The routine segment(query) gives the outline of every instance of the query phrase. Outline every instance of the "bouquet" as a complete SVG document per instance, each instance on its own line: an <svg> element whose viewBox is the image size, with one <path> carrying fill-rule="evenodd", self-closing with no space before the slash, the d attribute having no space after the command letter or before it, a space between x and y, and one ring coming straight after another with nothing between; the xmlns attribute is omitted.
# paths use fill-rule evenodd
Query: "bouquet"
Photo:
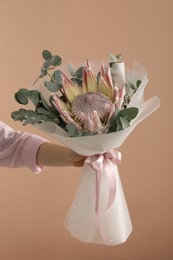
<svg viewBox="0 0 173 260"><path fill-rule="evenodd" d="M118 171L118 165L121 161L121 153L117 150L137 125L159 107L159 101L158 97L154 97L144 102L144 90L148 80L146 71L139 63L135 62L132 69L125 68L125 65L120 54L116 55L111 54L109 62L96 62L88 61L76 66L69 64L65 67L61 65L62 61L61 57L57 55L52 55L51 51L45 50L42 53L44 61L40 74L30 90L25 88L19 90L15 95L16 101L23 105L29 104L29 109L21 108L17 111L11 113L12 119L22 121L24 125L31 124L47 132L63 144L78 153L87 156L83 168L76 194L71 206L65 218L64 224L72 236L84 242L111 245L116 245L125 242L129 236L132 230L132 225L127 205Z"/></svg>

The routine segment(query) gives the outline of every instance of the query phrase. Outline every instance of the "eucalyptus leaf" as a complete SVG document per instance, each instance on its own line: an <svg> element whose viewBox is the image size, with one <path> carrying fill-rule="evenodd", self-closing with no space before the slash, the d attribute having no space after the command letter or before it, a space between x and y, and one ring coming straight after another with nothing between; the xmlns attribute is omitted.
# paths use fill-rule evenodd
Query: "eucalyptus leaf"
<svg viewBox="0 0 173 260"><path fill-rule="evenodd" d="M23 124L24 126L28 124L34 124L36 120L37 116L37 113L34 111L30 110L26 110L24 123Z"/></svg>
<svg viewBox="0 0 173 260"><path fill-rule="evenodd" d="M39 124L47 121L53 121L51 120L46 116L48 115L42 114L38 114L36 118L35 123Z"/></svg>
<svg viewBox="0 0 173 260"><path fill-rule="evenodd" d="M24 114L25 116L25 111L27 110L24 109L20 109L17 111L15 111L11 113L11 116L14 121L21 121L20 118L24 118L25 120Z"/></svg>
<svg viewBox="0 0 173 260"><path fill-rule="evenodd" d="M67 124L66 127L67 130L70 136L73 137L78 136L78 131L75 126L71 124Z"/></svg>
<svg viewBox="0 0 173 260"><path fill-rule="evenodd" d="M82 66L78 68L75 73L75 77L80 78L78 79L82 79L83 75L83 73L84 67Z"/></svg>
<svg viewBox="0 0 173 260"><path fill-rule="evenodd" d="M75 77L75 72L71 64L67 64L67 68L69 72L72 77Z"/></svg>
<svg viewBox="0 0 173 260"><path fill-rule="evenodd" d="M50 112L48 116L50 118L54 120L55 121L57 122L55 123L59 123L59 115L60 115L58 111L56 110L57 111L54 110L50 110L52 111L48 111Z"/></svg>
<svg viewBox="0 0 173 260"><path fill-rule="evenodd" d="M111 62L117 62L117 60L115 56L111 53L109 55Z"/></svg>
<svg viewBox="0 0 173 260"><path fill-rule="evenodd" d="M52 82L48 81L46 81L44 82L49 91L53 92L57 92L60 88L57 83Z"/></svg>
<svg viewBox="0 0 173 260"><path fill-rule="evenodd" d="M19 91L15 93L15 98L17 102L24 105L28 104L28 103L30 99L32 103L36 106L37 106L37 105L40 101L40 92L37 90L36 90L20 89Z"/></svg>
<svg viewBox="0 0 173 260"><path fill-rule="evenodd" d="M122 107L125 108L126 108L130 101L130 98L128 94L125 94L123 103Z"/></svg>
<svg viewBox="0 0 173 260"><path fill-rule="evenodd" d="M15 98L17 102L24 105L28 104L28 100L29 90L24 88L20 89L19 90L19 91L15 93Z"/></svg>
<svg viewBox="0 0 173 260"><path fill-rule="evenodd" d="M37 90L30 90L29 93L29 98L35 106L40 102L40 92Z"/></svg>
<svg viewBox="0 0 173 260"><path fill-rule="evenodd" d="M90 133L92 132L88 131L86 132L85 132L81 135L84 136L88 136L95 135Z"/></svg>
<svg viewBox="0 0 173 260"><path fill-rule="evenodd" d="M11 117L12 117L14 121L18 121L23 122L23 125L32 124L38 124L42 123L46 121L52 121L52 119L50 119L46 116L48 115L43 114L39 114L35 111L31 110L20 109L17 111L15 111L11 113Z"/></svg>
<svg viewBox="0 0 173 260"><path fill-rule="evenodd" d="M42 103L44 107L48 110L51 110L52 108L46 101L43 96L44 95L40 94L41 103Z"/></svg>
<svg viewBox="0 0 173 260"><path fill-rule="evenodd" d="M57 90L60 90L62 87L62 75L61 77L62 73L60 70L56 70L52 75L52 77L51 81L55 83L57 86Z"/></svg>
<svg viewBox="0 0 173 260"><path fill-rule="evenodd" d="M62 73L60 70L58 70L54 71L54 73L52 75L52 79L57 83L62 83L62 75L61 77Z"/></svg>
<svg viewBox="0 0 173 260"><path fill-rule="evenodd" d="M48 110L41 106L37 108L36 111L37 112L40 114L50 115L51 111Z"/></svg>
<svg viewBox="0 0 173 260"><path fill-rule="evenodd" d="M125 119L129 122L137 116L138 112L138 108L134 107L130 107L125 109L120 110L117 116L118 116L119 119L120 117Z"/></svg>
<svg viewBox="0 0 173 260"><path fill-rule="evenodd" d="M109 119L109 123L111 127L115 128L116 126L117 116L115 114Z"/></svg>
<svg viewBox="0 0 173 260"><path fill-rule="evenodd" d="M46 76L47 75L47 71L46 68L45 70L43 66L41 69L41 73L40 77Z"/></svg>
<svg viewBox="0 0 173 260"><path fill-rule="evenodd" d="M53 66L57 66L61 64L62 62L62 60L60 56L56 55L54 55L52 59L51 65L52 63Z"/></svg>
<svg viewBox="0 0 173 260"><path fill-rule="evenodd" d="M130 125L129 122L129 121L122 117L119 117L117 121L117 131L118 131L122 130L126 128Z"/></svg>
<svg viewBox="0 0 173 260"><path fill-rule="evenodd" d="M97 76L96 77L97 83L98 85L101 77L101 72L98 72Z"/></svg>
<svg viewBox="0 0 173 260"><path fill-rule="evenodd" d="M71 78L71 80L74 84L78 84L76 85L82 86L82 80L78 78Z"/></svg>
<svg viewBox="0 0 173 260"><path fill-rule="evenodd" d="M137 89L140 85L141 83L141 80L137 80L136 85Z"/></svg>
<svg viewBox="0 0 173 260"><path fill-rule="evenodd" d="M128 82L126 83L132 90L136 90L136 88L132 82Z"/></svg>
<svg viewBox="0 0 173 260"><path fill-rule="evenodd" d="M109 67L112 68L115 63L116 62L109 62Z"/></svg>
<svg viewBox="0 0 173 260"><path fill-rule="evenodd" d="M123 55L119 54L115 56L111 53L109 56L111 61L111 63L115 63L119 61L119 59L123 58L122 57L122 56Z"/></svg>
<svg viewBox="0 0 173 260"><path fill-rule="evenodd" d="M50 58L46 60L43 64L43 68L46 70L49 68L52 62L52 58Z"/></svg>
<svg viewBox="0 0 173 260"><path fill-rule="evenodd" d="M52 57L52 56L51 52L47 50L43 50L42 55L45 60L47 60Z"/></svg>
<svg viewBox="0 0 173 260"><path fill-rule="evenodd" d="M129 97L131 93L131 88L130 87L126 82L125 87L126 93Z"/></svg>
<svg viewBox="0 0 173 260"><path fill-rule="evenodd" d="M84 135L83 131L79 130L78 129L77 136L80 137Z"/></svg>
<svg viewBox="0 0 173 260"><path fill-rule="evenodd" d="M109 132L112 132L116 131L117 127L117 118L116 117L112 117L109 121Z"/></svg>
<svg viewBox="0 0 173 260"><path fill-rule="evenodd" d="M109 126L110 124L109 132L111 132L116 131L117 127L117 121L118 117L117 116L120 110L118 108L109 120Z"/></svg>
<svg viewBox="0 0 173 260"><path fill-rule="evenodd" d="M116 57L118 60L122 58L122 54L117 54Z"/></svg>

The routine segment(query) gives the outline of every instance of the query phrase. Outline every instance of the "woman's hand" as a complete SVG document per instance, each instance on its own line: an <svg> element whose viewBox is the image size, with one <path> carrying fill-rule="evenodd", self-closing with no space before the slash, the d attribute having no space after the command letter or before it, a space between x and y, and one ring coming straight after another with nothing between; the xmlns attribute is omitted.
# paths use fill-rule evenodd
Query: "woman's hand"
<svg viewBox="0 0 173 260"><path fill-rule="evenodd" d="M73 151L69 149L69 161L71 161L72 165L76 167L82 167L86 158L85 156L80 155Z"/></svg>
<svg viewBox="0 0 173 260"><path fill-rule="evenodd" d="M37 165L42 166L51 166L55 167L60 166L60 167L65 166L69 166L82 167L84 163L86 157L78 154L66 147L65 147L47 142L44 142L40 147L37 154Z"/></svg>

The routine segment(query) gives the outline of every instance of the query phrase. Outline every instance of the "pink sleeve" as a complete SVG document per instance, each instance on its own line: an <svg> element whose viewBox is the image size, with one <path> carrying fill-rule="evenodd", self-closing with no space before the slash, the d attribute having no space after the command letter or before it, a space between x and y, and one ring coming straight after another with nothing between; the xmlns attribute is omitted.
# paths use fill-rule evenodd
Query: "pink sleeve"
<svg viewBox="0 0 173 260"><path fill-rule="evenodd" d="M30 168L33 172L38 173L42 170L43 167L37 165L36 162L36 158L38 150L41 144L48 140L46 140L36 135L30 134L26 132L22 132L13 130L13 129L4 123L0 121L0 167L9 167L14 168L25 167Z"/></svg>

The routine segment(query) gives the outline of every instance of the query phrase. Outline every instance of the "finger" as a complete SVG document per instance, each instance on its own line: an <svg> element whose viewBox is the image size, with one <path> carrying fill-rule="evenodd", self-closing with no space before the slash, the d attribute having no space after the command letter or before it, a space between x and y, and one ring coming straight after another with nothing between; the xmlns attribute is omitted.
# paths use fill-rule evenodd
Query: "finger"
<svg viewBox="0 0 173 260"><path fill-rule="evenodd" d="M73 165L76 167L82 167L84 163L85 159L83 158L82 160L75 162L73 162Z"/></svg>

